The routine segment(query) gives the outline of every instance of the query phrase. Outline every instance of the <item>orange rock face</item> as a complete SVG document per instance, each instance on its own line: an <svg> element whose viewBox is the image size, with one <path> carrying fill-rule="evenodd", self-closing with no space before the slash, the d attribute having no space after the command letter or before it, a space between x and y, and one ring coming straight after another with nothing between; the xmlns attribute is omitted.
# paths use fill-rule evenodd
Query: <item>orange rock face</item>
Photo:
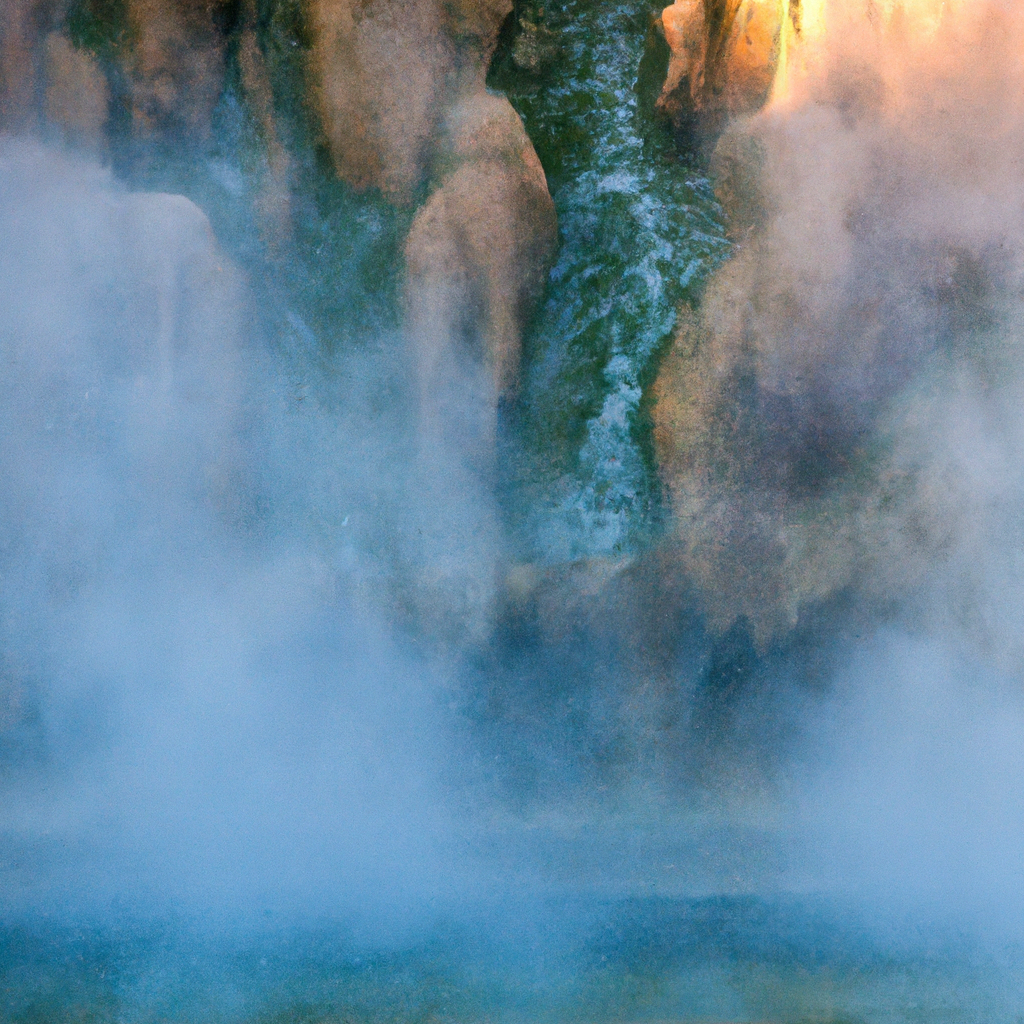
<svg viewBox="0 0 1024 1024"><path fill-rule="evenodd" d="M417 387L417 435L422 485L417 493L430 525L423 530L421 560L426 567L417 584L417 605L439 636L456 628L464 638L483 639L492 625L497 585L500 527L491 495L500 405L516 393L524 329L542 292L558 238L555 211L542 167L519 118L508 101L479 89L464 96L447 111L435 161L436 187L416 215L406 242L405 325ZM445 496L460 493L461 518Z"/></svg>
<svg viewBox="0 0 1024 1024"><path fill-rule="evenodd" d="M769 96L774 80L782 43L782 33L788 5L782 0L678 0L663 11L661 21L670 56L666 80L657 107L681 129L695 120L716 123L727 117L751 113L760 107Z"/></svg>
<svg viewBox="0 0 1024 1024"><path fill-rule="evenodd" d="M978 602L975 623L989 623L1003 597L981 581L987 546L1005 527L994 513L1012 471L997 453L991 457L999 468L980 472L975 453L1008 444L997 427L984 443L971 439L988 401L1019 409L1024 219L1010 198L1020 191L1021 113L998 99L1020 91L1020 15L1009 13L996 20L959 23L921 42L865 18L862 42L847 32L825 75L808 79L806 99L775 105L730 125L714 152L717 188L740 244L709 281L698 311L686 308L655 385L653 417L659 468L673 510L672 555L699 595L708 622L719 631L744 616L763 647L790 629L806 609L841 594L881 606L898 595L945 592ZM970 626L998 657L1021 658L1019 642L987 625ZM988 76L961 74L969 55L984 55ZM962 615L938 604L927 614Z"/></svg>

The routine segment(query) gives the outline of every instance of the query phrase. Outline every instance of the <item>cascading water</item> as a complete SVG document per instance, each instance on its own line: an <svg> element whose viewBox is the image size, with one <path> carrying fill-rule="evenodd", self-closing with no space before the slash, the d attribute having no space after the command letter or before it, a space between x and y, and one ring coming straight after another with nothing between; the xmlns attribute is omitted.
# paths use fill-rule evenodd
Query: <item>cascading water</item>
<svg viewBox="0 0 1024 1024"><path fill-rule="evenodd" d="M530 362L523 388L526 458L521 481L535 502L534 527L541 558L555 560L629 555L643 546L655 529L659 504L640 399L672 330L680 303L695 300L707 275L729 250L710 182L696 164L683 159L652 109L660 67L646 68L644 52L657 42L650 27L651 3L539 3L518 4L513 17L526 27L513 32L491 69L492 85L506 91L522 115L547 172L560 220L561 250L529 342ZM516 58L515 42L527 33L542 33L536 66ZM659 65L653 51L646 61Z"/></svg>

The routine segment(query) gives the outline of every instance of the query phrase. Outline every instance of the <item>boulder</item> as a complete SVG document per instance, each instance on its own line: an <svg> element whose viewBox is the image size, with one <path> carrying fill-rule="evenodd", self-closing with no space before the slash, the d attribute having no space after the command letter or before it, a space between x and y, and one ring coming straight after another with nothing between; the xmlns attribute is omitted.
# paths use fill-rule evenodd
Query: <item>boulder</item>
<svg viewBox="0 0 1024 1024"><path fill-rule="evenodd" d="M418 404L417 428L420 480L416 501L427 520L421 528L420 621L438 620L434 636L447 635L457 643L485 638L491 626L501 545L499 519L492 495L499 405L514 396L518 382L523 332L542 291L557 241L556 215L543 170L517 114L505 98L483 92L463 98L448 114L443 136L444 154L438 184L414 219L405 247L407 273L404 291L406 329L415 370Z"/></svg>
<svg viewBox="0 0 1024 1024"><path fill-rule="evenodd" d="M483 91L488 63L503 21L512 8L511 0L427 0L412 5L389 0L311 0L308 12L314 40L310 68L323 127L338 173L358 188L376 187L400 202L410 202L428 175L446 111L460 94Z"/></svg>
<svg viewBox="0 0 1024 1024"><path fill-rule="evenodd" d="M169 136L175 139L204 140L210 133L212 113L223 88L227 45L227 29L231 20L232 0L126 0L127 19L134 39L127 61L134 129L140 137Z"/></svg>
<svg viewBox="0 0 1024 1024"><path fill-rule="evenodd" d="M429 450L440 444L482 466L493 456L499 402L513 398L517 387L523 332L543 288L557 241L556 215L543 169L516 113L505 98L482 93L468 97L450 110L445 128L445 155L440 182L414 220L406 244L407 278L405 289L406 324L418 370L420 437Z"/></svg>

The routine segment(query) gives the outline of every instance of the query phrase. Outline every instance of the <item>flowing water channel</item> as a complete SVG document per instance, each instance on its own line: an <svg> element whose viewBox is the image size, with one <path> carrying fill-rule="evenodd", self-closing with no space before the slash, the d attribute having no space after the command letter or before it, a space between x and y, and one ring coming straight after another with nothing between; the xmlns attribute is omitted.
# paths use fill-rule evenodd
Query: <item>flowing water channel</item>
<svg viewBox="0 0 1024 1024"><path fill-rule="evenodd" d="M645 428L643 399L682 302L694 302L708 273L729 252L719 208L706 175L695 161L682 158L674 140L654 116L654 103L668 58L649 24L656 4L556 3L518 4L514 17L542 34L536 67L517 67L514 35L493 65L491 83L507 92L523 118L546 171L559 216L562 247L530 343L524 403L527 443L535 453L524 473L537 505L537 540L544 557L555 560L634 553L656 529L659 501ZM561 459L550 460L551 439L560 441Z"/></svg>

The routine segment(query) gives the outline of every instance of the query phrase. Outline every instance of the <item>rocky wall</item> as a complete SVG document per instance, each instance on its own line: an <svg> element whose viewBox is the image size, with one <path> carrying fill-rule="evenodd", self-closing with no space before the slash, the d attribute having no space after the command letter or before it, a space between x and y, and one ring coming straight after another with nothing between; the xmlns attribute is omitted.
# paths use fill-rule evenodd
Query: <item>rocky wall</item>
<svg viewBox="0 0 1024 1024"><path fill-rule="evenodd" d="M975 639L1003 657L1018 657L1016 639L987 633L1002 598L980 582L987 559L1020 543L1002 509L1019 486L1011 455L1021 428L1014 410L1019 400L1020 285L1024 256L1020 219L1010 199L1017 189L1018 110L995 99L1016 90L1020 72L1013 48L1021 27L1012 15L950 25L947 33L919 41L928 60L904 61L908 41L871 22L843 38L826 75L808 84L806 103L772 108L732 126L718 145L714 165L739 246L711 280L699 308L683 308L675 340L655 385L655 437L661 473L673 511L671 538L680 564L697 585L706 615L717 631L745 617L762 648L785 634L808 608L847 592L882 606L916 592L931 616L961 616L970 605ZM949 76L967 52L986 52L990 71L983 81Z"/></svg>

